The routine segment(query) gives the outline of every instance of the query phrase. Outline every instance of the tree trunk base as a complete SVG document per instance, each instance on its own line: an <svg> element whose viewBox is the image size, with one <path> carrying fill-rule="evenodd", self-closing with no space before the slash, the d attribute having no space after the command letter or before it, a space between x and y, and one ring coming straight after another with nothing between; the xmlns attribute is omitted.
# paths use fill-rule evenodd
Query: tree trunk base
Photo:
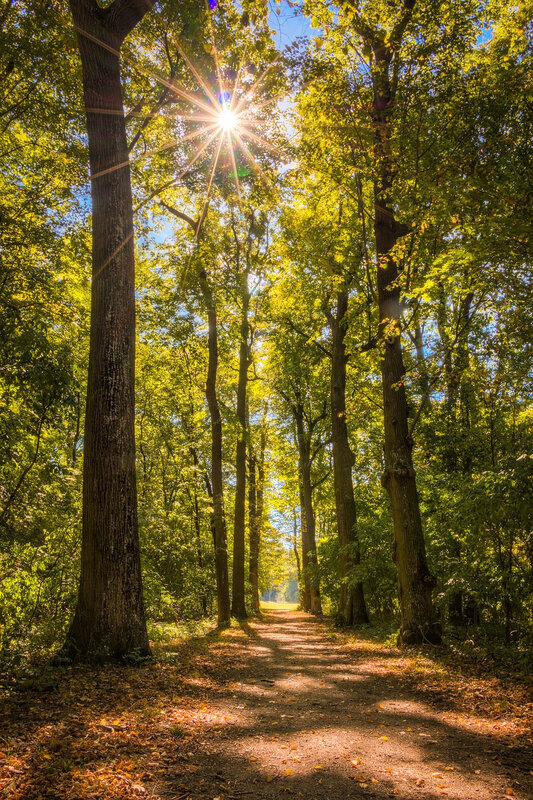
<svg viewBox="0 0 533 800"><path fill-rule="evenodd" d="M419 645L423 644L440 645L442 642L442 627L440 623L435 621L422 626L410 626L402 627L397 639L398 646L407 645Z"/></svg>

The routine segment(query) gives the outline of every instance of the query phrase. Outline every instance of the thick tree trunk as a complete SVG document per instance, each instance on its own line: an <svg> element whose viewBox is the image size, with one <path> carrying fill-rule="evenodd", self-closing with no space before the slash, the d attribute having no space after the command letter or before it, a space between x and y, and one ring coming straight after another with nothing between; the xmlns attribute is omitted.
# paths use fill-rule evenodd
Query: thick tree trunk
<svg viewBox="0 0 533 800"><path fill-rule="evenodd" d="M353 457L349 444L346 420L346 356L344 339L346 332L346 316L348 305L348 295L347 288L338 290L336 315L330 317L330 326L332 337L332 352L330 390L331 418L333 447L333 468L337 526L340 552L340 565L341 585L338 616L341 623L347 625L356 625L369 623L365 600L362 581L354 578L354 570L360 563L360 552L357 531L357 519L352 477Z"/></svg>
<svg viewBox="0 0 533 800"><path fill-rule="evenodd" d="M295 405L293 409L297 431L297 441L299 453L299 465L302 511L303 520L302 531L302 559L304 590L304 610L317 614L322 614L318 569L315 516L312 501L311 460L311 449L310 436L306 434L302 409Z"/></svg>
<svg viewBox="0 0 533 800"><path fill-rule="evenodd" d="M246 409L247 381L249 361L249 351L248 336L249 332L248 317L249 302L248 273L246 269L243 274L242 302L243 302L240 334L239 371L237 393L237 419L238 433L236 453L236 481L234 527L233 556L232 603L231 614L238 618L246 618L245 595L245 511L246 489Z"/></svg>
<svg viewBox="0 0 533 800"><path fill-rule="evenodd" d="M104 9L92 0L71 0L71 8L77 31L83 74L84 97L87 119L91 180L93 240L90 351L84 440L83 529L80 584L77 606L64 648L69 657L92 660L149 655L142 591L137 514L134 417L135 317L133 224L131 187L118 52L124 38L150 7L150 2L119 0Z"/></svg>
<svg viewBox="0 0 533 800"><path fill-rule="evenodd" d="M208 315L208 371L205 391L210 415L211 429L211 474L213 510L212 515L212 525L215 553L215 565L217 592L217 614L219 627L230 623L230 606L227 543L226 525L224 509L222 445L222 423L216 387L218 364L218 331L216 307L205 271L201 271L200 278Z"/></svg>
<svg viewBox="0 0 533 800"><path fill-rule="evenodd" d="M390 497L394 527L394 560L398 570L401 617L400 641L405 643L428 642L436 643L441 641L441 628L436 619L431 597L435 581L428 568L412 454L412 441L409 434L407 401L404 380L405 375L400 334L401 328L401 316L399 272L393 249L399 237L408 231L395 220L392 198L392 180L393 168L390 150L390 123L394 100L389 78L392 49L380 43L374 47L375 65L373 72L374 95L375 99L372 119L374 127L374 153L378 175L374 184L375 219L374 228L378 264L377 281L382 356L381 363L384 412L384 445L385 467L383 483Z"/></svg>

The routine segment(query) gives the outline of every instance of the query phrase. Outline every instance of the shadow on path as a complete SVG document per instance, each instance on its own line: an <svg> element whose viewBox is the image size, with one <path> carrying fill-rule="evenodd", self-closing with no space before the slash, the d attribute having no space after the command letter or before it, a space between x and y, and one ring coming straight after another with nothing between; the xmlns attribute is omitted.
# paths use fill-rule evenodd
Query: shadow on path
<svg viewBox="0 0 533 800"><path fill-rule="evenodd" d="M260 620L253 620L192 643L167 646L158 664L140 668L66 669L60 673L58 692L15 698L5 714L0 742L5 768L0 774L0 796L17 798L77 798L149 797L200 800L231 800L242 797L273 799L288 796L334 800L351 796L390 797L441 797L490 800L505 796L525 800L533 796L533 761L530 738L491 720L456 711L453 696L442 698L438 706L430 705L403 673L407 659L397 648L382 648L362 639L351 644L332 632L327 623L298 612L269 612Z"/></svg>

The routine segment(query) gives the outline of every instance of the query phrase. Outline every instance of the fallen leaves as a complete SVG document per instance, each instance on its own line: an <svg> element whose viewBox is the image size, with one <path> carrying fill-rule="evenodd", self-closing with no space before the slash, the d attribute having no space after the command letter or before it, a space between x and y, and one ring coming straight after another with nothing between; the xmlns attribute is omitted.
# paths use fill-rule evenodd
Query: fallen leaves
<svg viewBox="0 0 533 800"><path fill-rule="evenodd" d="M382 781L383 796L404 796L407 780L413 796L433 792L436 796L445 795L453 779L453 791L462 786L462 797L474 797L467 792L481 783L475 776L483 775L483 782L491 785L492 799L522 797L523 786L513 789L513 775L506 773L505 782L496 783L494 765L507 764L504 747L486 756L474 750L474 738L480 731L466 729L477 719L465 713L460 719L442 715L438 728L431 719L415 709L400 710L395 698L400 698L409 657L385 656L365 640L365 660L370 646L375 650L368 668L378 676L384 701L376 707L375 692L367 703L363 692L361 709L354 705L352 719L343 711L337 729L330 723L344 701L336 698L329 702L329 686L336 686L333 670L323 681L328 689L306 688L305 679L314 673L303 671L303 678L294 695L272 700L257 692L251 697L249 670L257 669L251 661L243 664L245 650L221 651L206 642L200 658L185 649L175 665L157 664L136 669L111 667L98 670L75 668L59 674L57 693L44 697L27 695L12 702L11 711L1 715L5 725L0 742L0 794L11 800L61 797L65 800L128 800L153 795L163 781L175 797L192 798L197 793L215 800L230 797L228 781L276 782L276 792L297 795L295 780L280 786L284 776L306 777L324 792L342 775L358 783L351 790L365 789ZM433 739L437 731L449 725L462 726L471 739L462 754L457 744L447 751L446 738ZM277 713L278 720L271 720L279 699L294 704L294 716ZM489 769L465 769L468 748L475 754L472 768L484 757ZM416 749L419 776L410 772L410 756L400 746ZM233 658L241 681L223 681ZM449 674L432 674L428 666L429 681L449 681ZM306 702L319 698L316 704L312 718L305 715ZM508 725L504 732L511 744L519 729ZM245 633L232 630L233 642L246 642ZM349 688L345 681L341 691L359 691L354 680ZM281 726L277 735L271 735L270 725ZM489 736L503 737L503 728L499 728ZM213 776L211 764L224 766ZM499 707L509 714L513 711L500 702ZM268 697L277 690L272 680ZM331 796L341 793L338 785ZM319 729L309 729L313 721Z"/></svg>

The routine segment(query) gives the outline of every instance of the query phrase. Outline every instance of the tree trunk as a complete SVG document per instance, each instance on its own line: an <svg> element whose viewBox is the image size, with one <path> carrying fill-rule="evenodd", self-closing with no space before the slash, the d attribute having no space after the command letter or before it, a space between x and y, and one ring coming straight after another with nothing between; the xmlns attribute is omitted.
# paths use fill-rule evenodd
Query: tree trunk
<svg viewBox="0 0 533 800"><path fill-rule="evenodd" d="M118 51L124 39L152 4L141 0L117 0L105 9L92 0L71 0L71 9L77 31L83 74L84 97L87 120L91 177L92 215L92 282L90 348L84 443L83 503L83 528L80 583L77 608L63 649L72 658L95 660L149 655L142 591L137 512L134 417L135 407L135 313L133 219L130 176Z"/></svg>
<svg viewBox="0 0 533 800"><path fill-rule="evenodd" d="M239 371L237 393L237 419L238 433L236 453L236 480L233 551L232 615L238 618L246 618L245 595L245 512L246 478L246 405L249 353L248 336L249 332L248 317L249 302L248 273L247 268L243 274L242 301L243 302L240 334Z"/></svg>
<svg viewBox="0 0 533 800"><path fill-rule="evenodd" d="M250 579L252 590L252 603L255 614L260 612L259 580L259 560L263 530L264 510L265 459L266 441L266 433L263 425L260 435L260 441L259 458L255 457L252 449L250 449L249 517L250 521Z"/></svg>
<svg viewBox="0 0 533 800"><path fill-rule="evenodd" d="M435 581L428 568L412 454L412 442L409 432L401 338L401 316L399 272L393 249L399 237L407 233L407 229L395 220L392 198L393 168L390 146L390 120L394 105L394 98L389 78L392 49L380 42L374 45L375 62L373 71L374 103L372 118L374 129L374 156L378 173L374 183L374 230L378 263L377 280L380 330L382 385L384 409L384 445L385 467L383 483L390 497L394 527L394 560L398 570L401 617L400 641L408 644L427 641L436 643L441 641L441 628L436 619L431 596Z"/></svg>
<svg viewBox="0 0 533 800"><path fill-rule="evenodd" d="M255 613L259 613L260 609L259 600L258 567L259 549L260 523L258 511L258 484L256 478L258 478L258 474L256 458L252 448L250 445L248 460L248 472L249 476L248 489L249 543L249 576L252 592L252 608Z"/></svg>
<svg viewBox="0 0 533 800"><path fill-rule="evenodd" d="M194 482L194 487L192 491L187 487L193 510L193 516L196 544L197 556L197 560L200 576L200 599L204 616L207 616L208 611L207 594L205 582L201 534L201 518L198 492L196 481L198 473L199 461L197 450L194 446L190 446L190 453L192 457L195 470Z"/></svg>
<svg viewBox="0 0 533 800"><path fill-rule="evenodd" d="M293 406L293 413L296 421L300 479L303 524L302 529L302 559L304 590L304 610L317 614L322 614L318 570L315 517L312 501L311 460L311 449L310 436L305 432L303 410L298 406Z"/></svg>
<svg viewBox="0 0 533 800"><path fill-rule="evenodd" d="M337 292L337 305L336 314L330 316L330 326L332 337L332 352L330 388L331 420L332 427L334 484L337 526L340 552L340 567L341 585L338 616L341 623L347 625L357 625L369 622L365 601L362 581L354 578L354 570L360 563L360 552L357 531L357 519L352 477L353 457L349 444L346 417L345 395L346 389L346 357L344 340L346 332L346 316L348 305L348 293L345 286Z"/></svg>
<svg viewBox="0 0 533 800"><path fill-rule="evenodd" d="M208 315L208 371L205 392L210 415L211 429L211 475L213 508L212 513L212 525L215 553L215 565L217 592L217 614L219 627L230 623L230 606L227 543L226 524L224 509L222 445L222 423L216 388L218 364L218 329L216 308L205 270L201 270L200 278Z"/></svg>
<svg viewBox="0 0 533 800"><path fill-rule="evenodd" d="M301 575L302 580L301 585L301 599L303 611L310 612L311 608L311 602L310 587L308 577L308 558L307 556L309 549L306 530L307 530L307 519L303 487L303 480L301 460L298 465L300 513L301 549L302 554Z"/></svg>

